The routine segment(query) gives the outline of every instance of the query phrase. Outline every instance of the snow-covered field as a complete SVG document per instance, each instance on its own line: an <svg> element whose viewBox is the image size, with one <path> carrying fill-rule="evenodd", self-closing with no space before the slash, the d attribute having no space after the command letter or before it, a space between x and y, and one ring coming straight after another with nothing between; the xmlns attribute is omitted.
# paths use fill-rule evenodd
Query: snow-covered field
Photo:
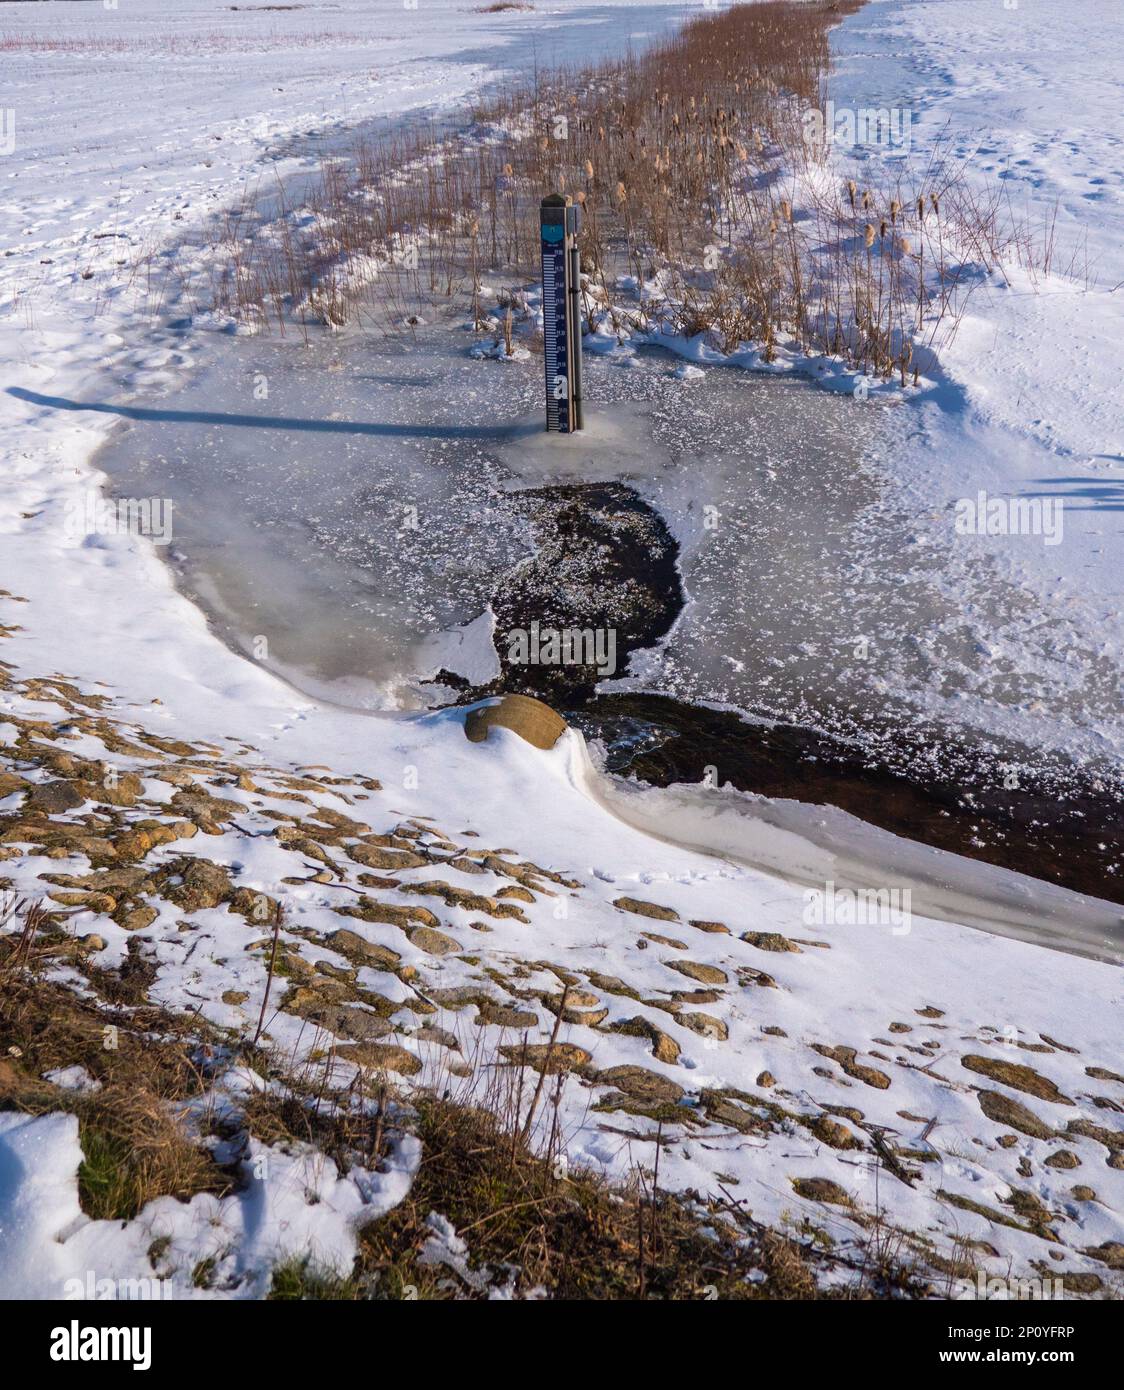
<svg viewBox="0 0 1124 1390"><path fill-rule="evenodd" d="M0 732L14 745L20 719L47 720L78 756L106 756L67 698L18 682L57 675L112 699L115 718L268 770L317 766L380 779L380 793L319 789L314 800L382 835L412 816L433 817L447 845L505 847L578 885L532 893L523 921L501 913L476 940L480 911L447 902L440 921L456 945L427 950L396 925L337 916L341 893L315 884L286 890L294 954L339 961L325 934L344 925L401 955L426 989L480 988L490 966L547 1038L554 1018L536 1005L566 971L581 980L597 1022L566 1024L561 1036L593 1059L567 1099L571 1157L621 1175L651 1147L613 1132L644 1119L588 1109L645 1083L613 1069L640 1066L706 1125L685 1127L661 1162L661 1183L707 1190L723 1173L760 1219L808 1216L845 1245L861 1236L850 1209L792 1186L819 1177L939 1245L976 1239L984 1268L1110 1275L1124 1243L1118 969L926 916L854 926L809 918L808 883L862 881L862 849L826 861L790 823L778 833L769 872L729 827L744 817L746 846L776 813L715 790L713 816L656 791L634 806L594 770L576 733L545 754L506 733L469 745L461 712L373 717L309 700L223 645L173 584L157 547L133 535L74 536L65 519L99 482L88 463L114 419L32 403L9 390L87 401L170 386L192 365L192 347L141 318L134 262L263 178L310 166L324 132L417 107L449 108L512 62L579 54L660 30L685 8L614 4L489 15L443 0L420 0L416 9L348 0L284 12L139 0L114 10L93 4L0 4L3 126L0 287L1 587L2 652L14 684L0 696ZM1058 224L1054 273L993 275L975 291L900 469L903 494L946 540L950 505L979 492L1066 497L1064 539L973 537L1029 597L1019 631L996 630L986 612L967 614L975 638L1045 690L1006 709L1009 732L1086 757L1121 753L1120 709L1110 698L1121 669L1124 461L1117 364L1124 298L1124 210L1117 83L1124 46L1110 0L1072 0L1062 25L1050 0L1021 0L1016 9L975 0L874 0L841 31L840 101L878 98L880 63L912 110L912 159L938 141L963 153L969 173ZM113 1277L142 1277L152 1229L170 1235L178 1273L206 1257L215 1222L258 1234L223 1246L229 1290L257 1294L293 1232L345 1267L355 1219L401 1192L398 1174L317 1173L319 1204L294 1210L291 1191L311 1184L287 1156L269 1169L284 1189L148 1213L141 1230L106 1231L77 1212L77 1134L70 1119L0 1115L0 1230L3 1295L50 1297L93 1265ZM180 909L164 903L143 936L158 971L152 997L233 1028L252 1027L266 985L259 926L212 907L184 934ZM245 806L205 847L239 886L274 895L301 858L275 839L250 837L293 804L264 790L236 791L196 752L200 783ZM1120 939L1107 906L1046 897L1011 875L1002 892L1031 917L1093 914L1106 956ZM885 1177L859 1134L883 1124L921 1158L916 1186ZM990 890L953 865L940 898L974 921ZM93 909L73 924L104 939L104 965L123 960L130 932ZM23 893L61 865L33 851L3 865L10 885ZM913 880L891 851L865 860L870 888L901 889ZM772 1098L794 1119L760 1133L738 1106ZM444 883L491 897L504 875L445 868ZM361 968L359 983L405 1005L411 991L392 974ZM269 1025L279 1049L308 1049L299 1018L280 1013ZM606 1030L639 1014L672 1041L657 1059L652 1038ZM416 1017L396 1011L397 1043L427 1061L438 1043L412 1040ZM147 796L163 815L176 785L146 770ZM616 906L622 897L659 905L660 921ZM435 861L430 851L401 881L428 883ZM831 1114L854 1127L846 1136L815 1122ZM1063 707L1071 675L1079 687L1073 718Z"/></svg>

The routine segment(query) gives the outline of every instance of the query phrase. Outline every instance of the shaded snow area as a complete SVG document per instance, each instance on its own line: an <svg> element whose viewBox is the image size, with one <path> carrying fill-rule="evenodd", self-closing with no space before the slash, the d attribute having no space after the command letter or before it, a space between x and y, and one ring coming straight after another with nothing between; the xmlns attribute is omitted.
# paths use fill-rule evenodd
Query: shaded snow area
<svg viewBox="0 0 1124 1390"><path fill-rule="evenodd" d="M476 744L434 680L443 669L479 685L495 675L490 585L532 546L513 494L554 480L625 480L678 541L686 604L670 632L613 683L836 726L858 736L913 720L962 740L1009 739L1110 779L1120 772L1122 446L1117 372L1124 259L1117 82L1122 42L1111 3L953 0L874 0L835 31L837 101L909 104L914 162L940 144L1057 230L1053 267L981 275L957 330L906 400L824 370L821 388L751 352L721 363L704 342L590 344L591 433L582 444L532 446L540 358L470 353L472 334L411 332L388 344L348 331L310 345L217 333L147 296L142 253L181 243L271 179L299 177L358 129L416 112L447 114L509 67L596 55L668 31L685 7L617 4L485 14L451 0L244 10L215 0L0 5L6 109L0 268L0 933L15 941L24 898L60 912L41 978L93 1010L126 977L139 993L114 1013L123 1030L190 1013L228 1042L199 1064L203 1087L174 1118L229 1178L229 1190L147 1201L130 1220L93 1219L81 1207L79 1115L110 1088L94 1056L53 1058L29 1111L0 1109L0 1298L73 1296L94 1281L166 1280L173 1297L261 1297L289 1259L347 1276L362 1226L402 1202L422 1156L408 1128L412 1093L456 1079L473 1096L516 1057L543 1062L560 1010L558 1120L568 1161L621 1180L658 1158L661 1188L732 1196L760 1221L808 1234L844 1258L869 1250L873 1220L889 1222L944 1295L958 1296L948 1259L995 1276L1067 1279L1067 1293L1119 1296L1124 1248L1120 908L905 841L833 810L699 786L654 790L615 780L573 728L545 752L503 728ZM283 1073L311 1094L362 1106L389 1074L400 1100L380 1162L335 1161L308 1144L250 1139L241 1118L263 1095L288 1100ZM958 534L955 504L983 491L1001 498L1065 498L1064 537ZM101 490L175 502L169 535L86 525ZM434 1212L422 1258L471 1285L472 1238ZM875 178L885 150L835 148L828 177ZM261 1026L271 1080L243 1060L263 1012L279 901L278 957Z"/></svg>

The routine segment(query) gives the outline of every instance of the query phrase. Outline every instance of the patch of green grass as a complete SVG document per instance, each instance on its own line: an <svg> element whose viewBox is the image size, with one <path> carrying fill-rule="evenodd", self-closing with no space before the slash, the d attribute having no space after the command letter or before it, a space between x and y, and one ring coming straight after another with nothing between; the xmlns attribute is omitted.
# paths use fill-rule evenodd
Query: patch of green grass
<svg viewBox="0 0 1124 1390"><path fill-rule="evenodd" d="M273 1301L350 1301L362 1297L362 1291L357 1281L317 1269L309 1259L294 1258L274 1270L268 1298Z"/></svg>
<svg viewBox="0 0 1124 1390"><path fill-rule="evenodd" d="M138 1210L138 1195L131 1177L128 1148L122 1140L103 1129L88 1124L80 1127L80 1140L83 1156L78 1175L79 1201L83 1210L94 1219L127 1220Z"/></svg>

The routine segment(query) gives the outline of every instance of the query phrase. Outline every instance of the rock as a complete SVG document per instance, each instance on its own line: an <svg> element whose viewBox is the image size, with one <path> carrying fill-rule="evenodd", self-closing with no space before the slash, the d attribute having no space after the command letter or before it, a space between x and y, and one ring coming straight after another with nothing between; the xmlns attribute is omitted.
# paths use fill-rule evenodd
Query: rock
<svg viewBox="0 0 1124 1390"><path fill-rule="evenodd" d="M596 1074L597 1084L611 1086L631 1097L646 1102L678 1102L684 1094L683 1087L658 1073L639 1066L621 1065Z"/></svg>
<svg viewBox="0 0 1124 1390"><path fill-rule="evenodd" d="M374 1042L359 1042L338 1048L336 1055L342 1060L350 1062L360 1067L391 1072L407 1076L416 1075L422 1068L422 1062L411 1052L397 1044Z"/></svg>
<svg viewBox="0 0 1124 1390"><path fill-rule="evenodd" d="M622 897L614 901L614 906L621 910L653 919L669 921L679 921L679 915L675 910L665 906L629 897Z"/></svg>
<svg viewBox="0 0 1124 1390"><path fill-rule="evenodd" d="M162 895L187 912L216 907L233 894L233 886L228 871L223 867L201 857L193 859L183 858L170 867L173 873L178 873L182 879L181 883L164 889Z"/></svg>
<svg viewBox="0 0 1124 1390"><path fill-rule="evenodd" d="M197 787L192 790L178 789L171 799L170 805L175 811L197 823L204 823L210 825L221 825L247 809L242 803L232 800L214 797Z"/></svg>
<svg viewBox="0 0 1124 1390"><path fill-rule="evenodd" d="M1045 1166L1063 1170L1070 1170L1080 1166L1080 1159L1075 1153L1069 1150L1062 1149L1048 1156L1044 1161Z"/></svg>
<svg viewBox="0 0 1124 1390"><path fill-rule="evenodd" d="M509 729L536 748L547 750L552 748L567 728L566 721L548 705L532 697L507 693L494 702L470 711L466 718L464 728L466 737L471 741L477 743L486 741L493 727Z"/></svg>
<svg viewBox="0 0 1124 1390"><path fill-rule="evenodd" d="M1124 1270L1124 1243L1113 1241L1107 1241L1095 1247L1086 1247L1082 1252L1089 1257L1105 1264L1113 1270Z"/></svg>
<svg viewBox="0 0 1124 1390"><path fill-rule="evenodd" d="M738 1100L749 1102L751 1098L738 1091L722 1092L704 1089L699 1096L699 1104L708 1120L734 1129L742 1133L760 1132L768 1127L768 1123ZM685 1114L689 1116L691 1112L686 1109Z"/></svg>
<svg viewBox="0 0 1124 1390"><path fill-rule="evenodd" d="M300 1016L320 1025L338 1037L357 1042L367 1042L379 1039L394 1031L391 1023L375 1011L347 1003L324 1002L303 1009Z"/></svg>
<svg viewBox="0 0 1124 1390"><path fill-rule="evenodd" d="M1011 1128L1031 1137L1050 1140L1054 1134L1053 1130L1025 1106L1004 1094L990 1090L982 1090L977 1093L980 1107L985 1116L997 1123Z"/></svg>
<svg viewBox="0 0 1124 1390"><path fill-rule="evenodd" d="M717 1002L722 998L721 991L710 988L687 991L676 991L672 992L670 1003L646 999L641 1001L651 1006L664 1008L674 1012L681 1008L683 1004L709 1004Z"/></svg>
<svg viewBox="0 0 1124 1390"><path fill-rule="evenodd" d="M875 1068L856 1062L857 1053L856 1049L842 1045L833 1047L812 1043L812 1049L822 1055L836 1062L846 1074L872 1087L879 1089L887 1089L891 1083L887 1075Z"/></svg>
<svg viewBox="0 0 1124 1390"><path fill-rule="evenodd" d="M899 1034L904 1033L908 1033L912 1031L912 1025L900 1022L891 1022L889 1026L889 1032Z"/></svg>
<svg viewBox="0 0 1124 1390"><path fill-rule="evenodd" d="M676 1021L701 1036L719 1041L726 1041L728 1037L728 1028L724 1021L704 1012L681 1012L676 1015Z"/></svg>
<svg viewBox="0 0 1124 1390"><path fill-rule="evenodd" d="M535 1013L513 1005L503 1004L489 999L485 999L477 1004L477 1016L475 1022L477 1026L494 1026L524 1030L538 1027L540 1017Z"/></svg>
<svg viewBox="0 0 1124 1390"><path fill-rule="evenodd" d="M1088 1120L1082 1119L1070 1121L1066 1127L1066 1132L1093 1139L1105 1146L1114 1157L1124 1154L1124 1131L1111 1130L1096 1124Z"/></svg>
<svg viewBox="0 0 1124 1390"><path fill-rule="evenodd" d="M335 909L336 913L374 923L382 923L399 927L407 932L416 926L439 927L440 921L434 913L424 907L412 905L401 906L379 902L364 895L360 897L358 903Z"/></svg>
<svg viewBox="0 0 1124 1390"><path fill-rule="evenodd" d="M479 1007L494 1002L488 992L476 986L459 986L428 990L427 993L432 1000L443 1008L454 1010L459 1010L473 1005Z"/></svg>
<svg viewBox="0 0 1124 1390"><path fill-rule="evenodd" d="M862 1144L847 1127L826 1114L820 1114L808 1126L810 1132L818 1139L833 1149L844 1150L863 1148Z"/></svg>
<svg viewBox="0 0 1124 1390"><path fill-rule="evenodd" d="M786 952L801 953L801 948L784 936L778 933L756 932L745 932L739 939L761 950L777 953Z"/></svg>
<svg viewBox="0 0 1124 1390"><path fill-rule="evenodd" d="M564 1022L591 1027L599 1025L607 1017L609 1010L603 1005L598 997L590 992L571 988L566 997L566 1006L563 1016ZM541 996L541 1002L552 1013L557 1015L562 1004L562 994L546 994Z"/></svg>
<svg viewBox="0 0 1124 1390"><path fill-rule="evenodd" d="M767 1070L763 1070L758 1076L756 1080L756 1085L762 1088L767 1089L771 1088L776 1085L776 1080L772 1073Z"/></svg>
<svg viewBox="0 0 1124 1390"><path fill-rule="evenodd" d="M32 786L27 795L25 802L26 808L41 811L49 815L59 814L83 805L87 798L70 783L66 781L53 781Z"/></svg>
<svg viewBox="0 0 1124 1390"><path fill-rule="evenodd" d="M277 921L280 906L277 900L262 892L244 887L234 891L228 907L228 912L241 915L250 923L257 926L272 925Z"/></svg>
<svg viewBox="0 0 1124 1390"><path fill-rule="evenodd" d="M689 921L689 925L699 930L709 933L731 935L730 930L725 924L713 921L693 919Z"/></svg>
<svg viewBox="0 0 1124 1390"><path fill-rule="evenodd" d="M146 904L132 906L126 905L119 905L113 916L113 920L126 931L133 932L145 929L155 921L159 915L156 909Z"/></svg>
<svg viewBox="0 0 1124 1390"><path fill-rule="evenodd" d="M1085 1069L1086 1074L1092 1078L1100 1080L1124 1083L1124 1077L1120 1074L1099 1066L1087 1066Z"/></svg>
<svg viewBox="0 0 1124 1390"><path fill-rule="evenodd" d="M28 789L29 785L24 778L5 769L0 769L0 800L16 792Z"/></svg>
<svg viewBox="0 0 1124 1390"><path fill-rule="evenodd" d="M135 826L114 837L113 844L118 860L137 861L144 858L157 843L166 843L172 836L156 836L150 830Z"/></svg>
<svg viewBox="0 0 1124 1390"><path fill-rule="evenodd" d="M400 885L403 893L439 896L448 907L456 907L472 912L482 912L498 918L514 918L525 923L529 922L521 909L513 902L498 902L493 898L451 885L442 880L429 880L421 882Z"/></svg>
<svg viewBox="0 0 1124 1390"><path fill-rule="evenodd" d="M48 894L49 899L64 906L80 908L99 913L112 914L117 906L116 899L109 894L91 891L55 891Z"/></svg>
<svg viewBox="0 0 1124 1390"><path fill-rule="evenodd" d="M439 956L462 950L459 942L447 934L427 926L418 926L408 932L408 938L411 944L428 954Z"/></svg>
<svg viewBox="0 0 1124 1390"><path fill-rule="evenodd" d="M117 772L115 777L102 779L98 785L90 790L91 799L101 803L121 807L130 807L135 806L144 793L145 787L140 777L130 772Z"/></svg>
<svg viewBox="0 0 1124 1390"><path fill-rule="evenodd" d="M447 861L448 867L470 875L482 875L487 871L474 861L464 856L458 856ZM511 890L501 890L501 894L496 894L499 896ZM528 901L534 901L533 896L529 896Z"/></svg>
<svg viewBox="0 0 1124 1390"><path fill-rule="evenodd" d="M521 1044L506 1045L500 1048L501 1053L513 1064L520 1064L524 1059L533 1069L551 1074L586 1067L591 1062L591 1055L584 1049L574 1044L556 1042L551 1050L549 1044L530 1044L524 1049Z"/></svg>
<svg viewBox="0 0 1124 1390"><path fill-rule="evenodd" d="M850 1208L854 1206L854 1202L847 1192L838 1184L830 1179L819 1177L790 1179L796 1194L804 1198L826 1204L836 1205Z"/></svg>
<svg viewBox="0 0 1124 1390"><path fill-rule="evenodd" d="M401 956L386 946L371 943L358 934L347 929L339 929L328 936L327 945L344 956L355 964L383 971L394 971L401 962Z"/></svg>
<svg viewBox="0 0 1124 1390"><path fill-rule="evenodd" d="M603 992L616 996L634 999L639 999L639 992L620 978L591 971L586 973L591 985Z"/></svg>
<svg viewBox="0 0 1124 1390"><path fill-rule="evenodd" d="M529 903L534 903L536 899L533 893L520 885L508 885L498 890L495 895L496 899L515 899ZM476 872L484 872L477 868Z"/></svg>
<svg viewBox="0 0 1124 1390"><path fill-rule="evenodd" d="M610 1031L620 1034L641 1037L649 1041L652 1047L652 1055L658 1060L667 1064L674 1064L678 1062L681 1050L677 1042L643 1016L635 1016L626 1020L618 1021L610 1026Z"/></svg>
<svg viewBox="0 0 1124 1390"><path fill-rule="evenodd" d="M367 844L360 843L347 847L346 852L351 859L369 868L389 870L403 870L424 865L428 862L426 858L410 850L390 850Z"/></svg>
<svg viewBox="0 0 1124 1390"><path fill-rule="evenodd" d="M460 1051L459 1042L455 1035L448 1030L432 1025L427 1025L415 1029L411 1036L414 1040L432 1043L452 1051Z"/></svg>
<svg viewBox="0 0 1124 1390"><path fill-rule="evenodd" d="M1075 1199L1081 1201L1096 1201L1096 1191L1091 1187L1086 1185L1078 1184L1073 1187L1072 1192Z"/></svg>
<svg viewBox="0 0 1124 1390"><path fill-rule="evenodd" d="M658 945L662 945L672 949L681 950L685 950L689 949L686 943L674 938L651 932L642 932L641 935L644 939Z"/></svg>
<svg viewBox="0 0 1124 1390"><path fill-rule="evenodd" d="M684 961L664 961L665 965L683 975L695 980L704 985L722 985L728 983L728 978L724 971L716 967L703 963L688 960Z"/></svg>
<svg viewBox="0 0 1124 1390"><path fill-rule="evenodd" d="M961 1059L961 1065L967 1069L1034 1096L1057 1104L1070 1105L1075 1103L1060 1092L1053 1082L1025 1065L969 1053Z"/></svg>

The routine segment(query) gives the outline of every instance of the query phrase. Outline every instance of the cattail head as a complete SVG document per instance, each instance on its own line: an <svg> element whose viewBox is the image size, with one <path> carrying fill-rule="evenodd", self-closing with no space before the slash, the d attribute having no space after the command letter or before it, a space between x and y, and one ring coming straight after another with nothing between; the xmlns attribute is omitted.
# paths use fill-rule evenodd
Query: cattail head
<svg viewBox="0 0 1124 1390"><path fill-rule="evenodd" d="M887 225L884 219L880 221L879 232L879 237L885 238L887 231Z"/></svg>
<svg viewBox="0 0 1124 1390"><path fill-rule="evenodd" d="M514 173L513 166L509 163L505 163L503 167L503 175L506 177L512 177Z"/></svg>
<svg viewBox="0 0 1124 1390"><path fill-rule="evenodd" d="M917 200L917 212L919 221L923 222L925 210L925 201L923 193Z"/></svg>
<svg viewBox="0 0 1124 1390"><path fill-rule="evenodd" d="M939 214L939 201L937 195L934 193L930 193L930 200L934 213Z"/></svg>
<svg viewBox="0 0 1124 1390"><path fill-rule="evenodd" d="M616 187L616 196L618 203L623 203L627 201L627 192L624 184L622 181L618 181Z"/></svg>
<svg viewBox="0 0 1124 1390"><path fill-rule="evenodd" d="M591 160L586 159L584 166L585 173L587 178L592 180L594 173L594 167Z"/></svg>
<svg viewBox="0 0 1124 1390"><path fill-rule="evenodd" d="M875 239L875 228L869 223L865 225L864 234L864 244L868 249L872 246Z"/></svg>
<svg viewBox="0 0 1124 1390"><path fill-rule="evenodd" d="M899 238L899 249L902 255L907 256L912 253L912 247L910 241L906 238Z"/></svg>
<svg viewBox="0 0 1124 1390"><path fill-rule="evenodd" d="M890 203L890 209L891 221L895 223L901 210L901 203L896 199L892 199Z"/></svg>
<svg viewBox="0 0 1124 1390"><path fill-rule="evenodd" d="M584 191L578 191L575 195L575 201L583 206L586 200L586 195Z"/></svg>
<svg viewBox="0 0 1124 1390"><path fill-rule="evenodd" d="M864 191L861 200L861 207L865 210L871 206L871 196L869 191Z"/></svg>

